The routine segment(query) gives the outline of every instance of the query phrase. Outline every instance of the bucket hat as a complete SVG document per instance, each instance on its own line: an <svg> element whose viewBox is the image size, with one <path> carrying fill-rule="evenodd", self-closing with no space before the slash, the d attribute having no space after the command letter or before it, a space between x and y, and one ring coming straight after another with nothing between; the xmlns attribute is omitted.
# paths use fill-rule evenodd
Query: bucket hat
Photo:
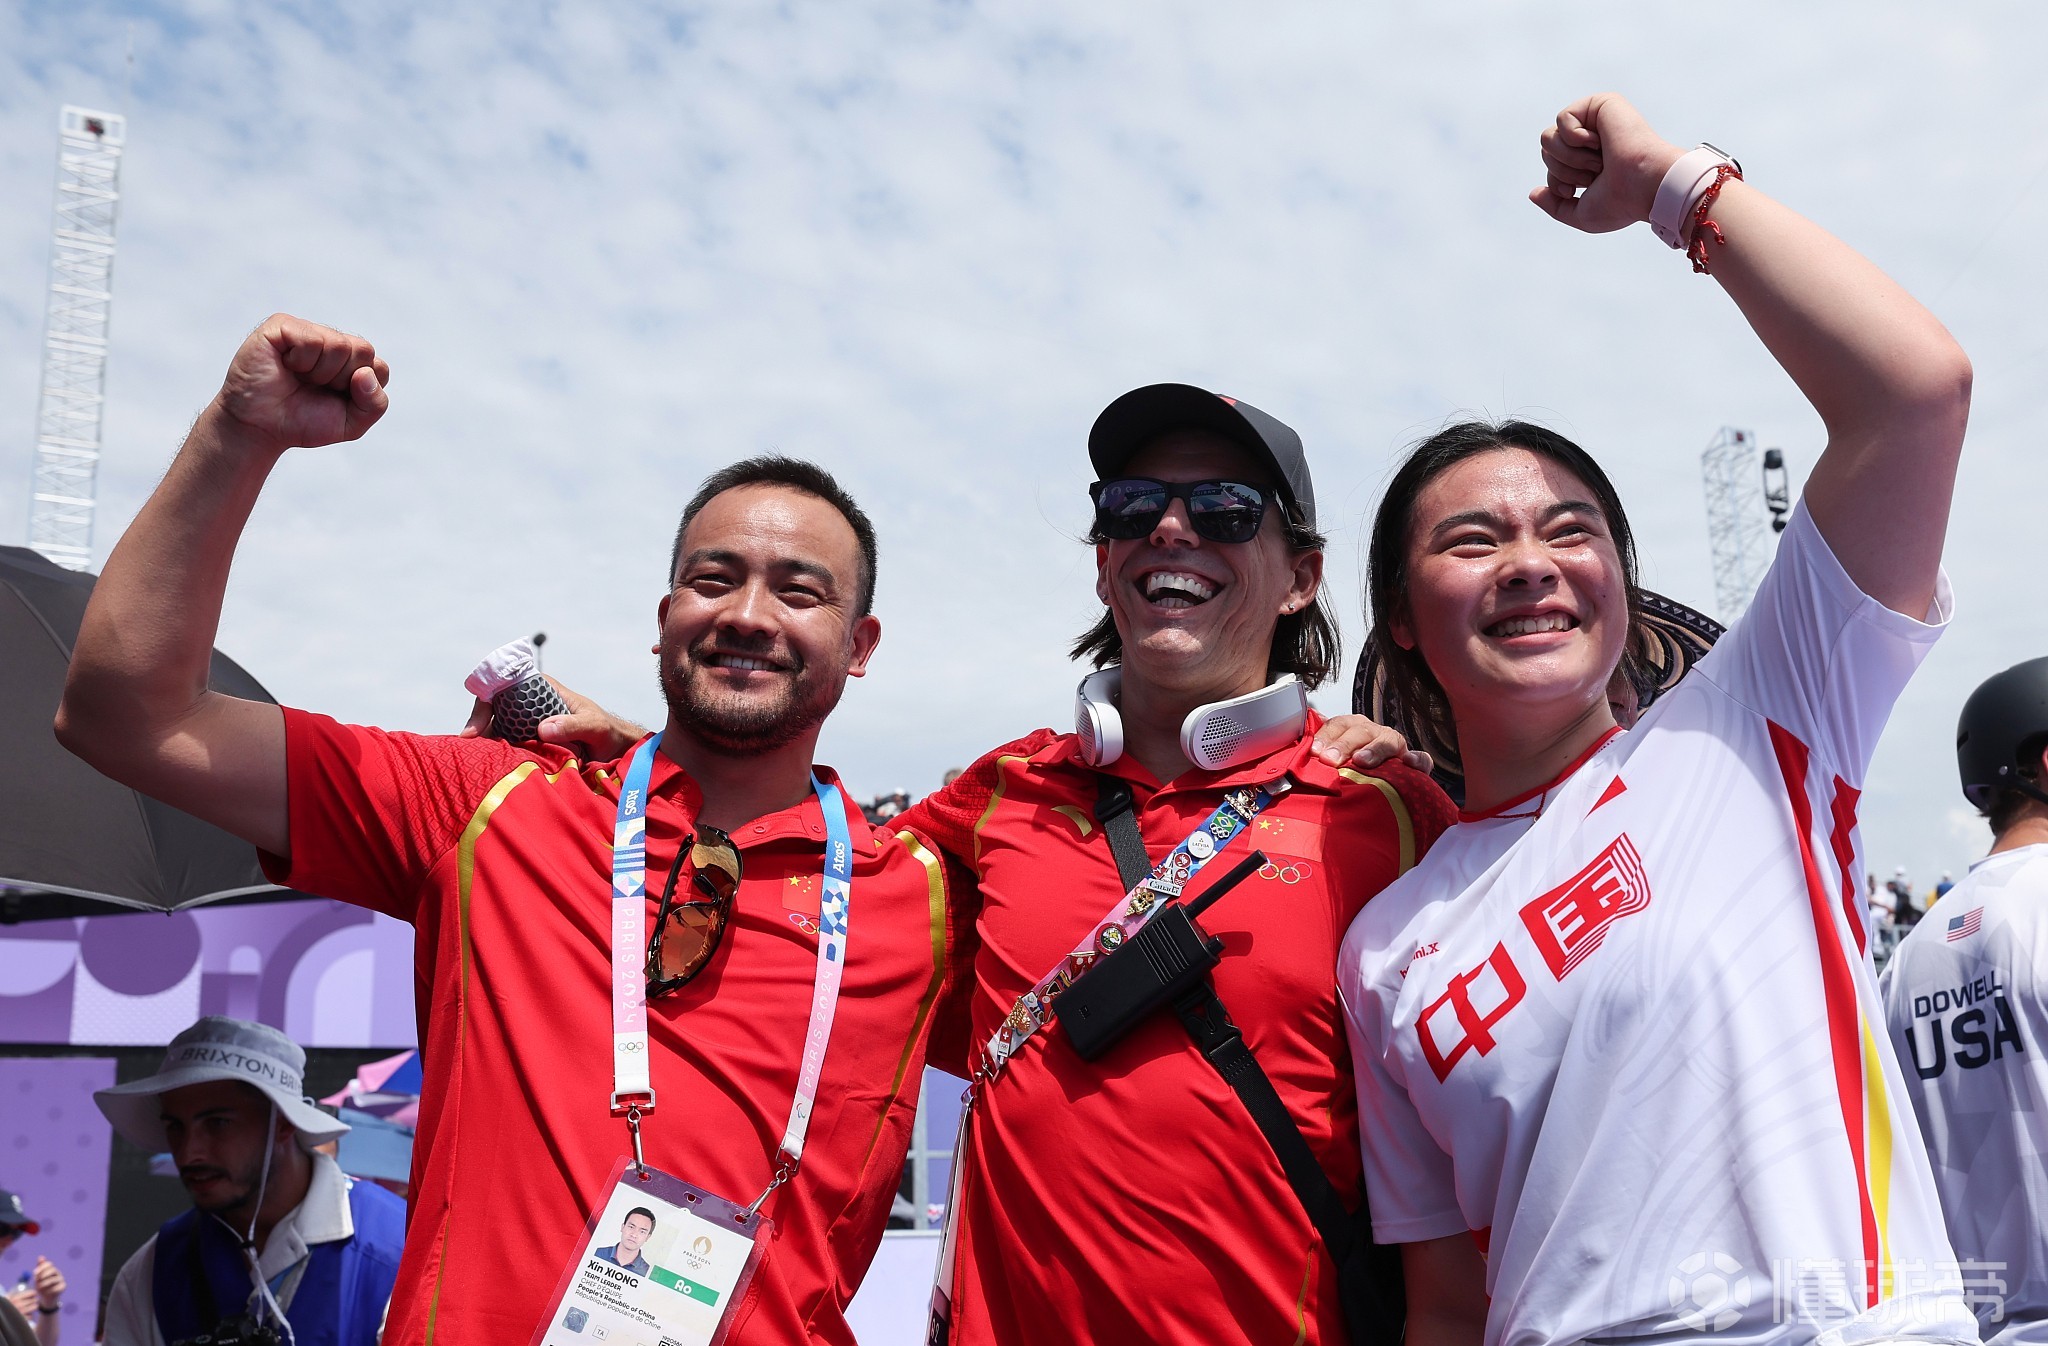
<svg viewBox="0 0 2048 1346"><path fill-rule="evenodd" d="M303 1094L304 1050L281 1032L266 1025L222 1016L207 1016L176 1036L168 1047L163 1063L156 1075L94 1092L95 1101L119 1133L151 1154L168 1148L160 1111L159 1096L187 1086L221 1080L239 1081L259 1090L275 1104L284 1121L296 1130L301 1147L310 1150L347 1132L350 1127L324 1111Z"/></svg>

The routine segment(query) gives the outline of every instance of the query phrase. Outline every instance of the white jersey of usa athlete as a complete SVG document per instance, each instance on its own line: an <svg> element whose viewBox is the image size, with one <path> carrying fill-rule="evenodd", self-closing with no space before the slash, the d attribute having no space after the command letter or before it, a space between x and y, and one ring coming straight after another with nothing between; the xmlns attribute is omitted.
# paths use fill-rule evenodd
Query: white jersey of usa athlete
<svg viewBox="0 0 2048 1346"><path fill-rule="evenodd" d="M1350 1028L1375 1239L1418 1242L1477 1230L1487 1254L1487 1346L1674 1339L1838 1345L1895 1339L1977 1340L1870 968L1856 819L1857 792L1891 706L1948 617L1946 580L1925 626L1860 593L1800 505L1754 602L1713 651L1626 734L1613 735L1547 788L1450 828L1418 865L1363 908L1342 945L1338 980Z"/></svg>
<svg viewBox="0 0 2048 1346"><path fill-rule="evenodd" d="M1951 1237L1987 1343L2048 1342L2048 1056L2048 845L2031 845L1981 860L1903 942L1887 967L1882 982L1886 1011L1933 1167Z"/></svg>

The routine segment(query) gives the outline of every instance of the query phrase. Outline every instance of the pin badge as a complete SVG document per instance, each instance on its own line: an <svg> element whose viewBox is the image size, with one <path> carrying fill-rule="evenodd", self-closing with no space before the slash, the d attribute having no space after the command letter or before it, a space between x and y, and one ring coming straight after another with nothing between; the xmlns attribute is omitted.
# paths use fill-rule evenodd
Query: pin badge
<svg viewBox="0 0 2048 1346"><path fill-rule="evenodd" d="M1115 924L1106 924L1099 930L1096 941L1098 948L1105 954L1114 953L1123 943L1126 937L1121 927Z"/></svg>
<svg viewBox="0 0 2048 1346"><path fill-rule="evenodd" d="M1187 851L1198 860L1206 860L1212 856L1216 849L1216 842L1209 832L1203 831L1191 835L1187 842Z"/></svg>

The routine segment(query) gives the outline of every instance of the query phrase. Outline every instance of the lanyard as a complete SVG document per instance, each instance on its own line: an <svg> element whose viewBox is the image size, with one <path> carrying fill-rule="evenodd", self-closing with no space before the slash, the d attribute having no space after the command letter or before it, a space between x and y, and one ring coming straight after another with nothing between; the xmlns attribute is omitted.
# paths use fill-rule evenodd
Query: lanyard
<svg viewBox="0 0 2048 1346"><path fill-rule="evenodd" d="M1207 865L1292 783L1284 777L1268 786L1243 787L1230 791L1209 818L1177 846L1111 908L1072 951L1015 1002L1009 1014L986 1042L980 1079L992 1078L1051 1015L1051 1000L1084 972L1098 956L1112 952L1149 921L1161 899L1179 897L1194 875Z"/></svg>
<svg viewBox="0 0 2048 1346"><path fill-rule="evenodd" d="M652 767L662 736L658 731L634 750L627 765L617 811L612 858L612 942L614 1092L611 1097L611 1112L626 1115L633 1139L636 1165L643 1171L639 1118L655 1109L656 1096L650 1078L644 966L646 946L646 807ZM836 1011L848 937L853 854L841 791L813 775L811 781L824 818L827 834L819 919L818 954L811 1007L796 1092L778 1152L775 1177L751 1208L755 1211L772 1191L793 1176L800 1161Z"/></svg>
<svg viewBox="0 0 2048 1346"><path fill-rule="evenodd" d="M983 1047L983 1059L962 1099L931 1305L927 1344L944 1343L950 1333L953 1280L969 1131L978 1091L1002 1071L1008 1059L1048 1020L1053 999L1101 956L1113 951L1149 921L1162 899L1179 897L1193 877L1293 785L1285 775L1267 786L1242 787L1228 792L1214 813L1131 888L1057 965L1014 1003L1012 1010Z"/></svg>

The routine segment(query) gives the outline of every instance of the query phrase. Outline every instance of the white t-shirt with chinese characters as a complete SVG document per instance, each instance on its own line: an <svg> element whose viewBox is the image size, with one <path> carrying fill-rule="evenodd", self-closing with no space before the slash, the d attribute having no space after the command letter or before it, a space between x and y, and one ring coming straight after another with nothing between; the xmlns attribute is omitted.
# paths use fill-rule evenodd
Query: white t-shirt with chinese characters
<svg viewBox="0 0 2048 1346"><path fill-rule="evenodd" d="M2048 845L2030 845L1981 860L1900 945L1881 980L1887 1017L1931 1160L1948 1226L1986 1342L2048 1342Z"/></svg>
<svg viewBox="0 0 2048 1346"><path fill-rule="evenodd" d="M1861 594L1800 506L1751 608L1685 680L1548 788L1450 828L1419 865L1364 907L1342 945L1338 980L1349 1023L1375 1238L1389 1244L1478 1231L1488 1258L1487 1346L1650 1340L1847 1344L1894 1338L1977 1339L1878 1001L1855 823L1858 787L1892 704L1939 632ZM1931 619L1947 621L1945 580Z"/></svg>

